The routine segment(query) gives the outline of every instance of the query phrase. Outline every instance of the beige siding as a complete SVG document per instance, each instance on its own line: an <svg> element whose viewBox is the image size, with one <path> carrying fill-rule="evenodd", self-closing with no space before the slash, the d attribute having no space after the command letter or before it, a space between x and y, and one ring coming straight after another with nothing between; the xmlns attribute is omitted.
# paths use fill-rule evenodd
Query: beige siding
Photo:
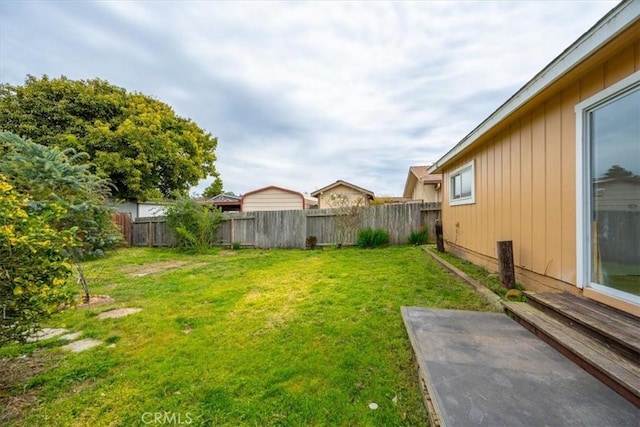
<svg viewBox="0 0 640 427"><path fill-rule="evenodd" d="M288 210L303 209L303 200L302 195L273 188L269 188L261 191L245 195L242 202L242 208L243 212L258 211L267 211Z"/></svg>
<svg viewBox="0 0 640 427"><path fill-rule="evenodd" d="M441 202L440 189L434 184L424 184L418 181L417 181L412 194L412 200L421 200L428 203Z"/></svg>
<svg viewBox="0 0 640 427"><path fill-rule="evenodd" d="M562 290L573 290L576 280L576 132L575 105L640 69L639 24L635 24L626 34L636 32L633 38L626 37L624 46L613 43L598 53L599 60L577 68L560 81L502 123L476 143L473 148L446 167L443 185L443 222L445 237L453 249L469 259L495 270L495 248L497 240L514 240L514 263L518 266L519 280L534 287L550 287ZM475 205L449 206L449 186L450 172L472 160L475 162Z"/></svg>
<svg viewBox="0 0 640 427"><path fill-rule="evenodd" d="M363 206L369 206L369 199L362 193L353 188L342 185L338 185L318 195L318 205L319 209L342 207L344 206L335 206L335 201L332 205L331 197L334 195L346 195L353 205L359 203Z"/></svg>

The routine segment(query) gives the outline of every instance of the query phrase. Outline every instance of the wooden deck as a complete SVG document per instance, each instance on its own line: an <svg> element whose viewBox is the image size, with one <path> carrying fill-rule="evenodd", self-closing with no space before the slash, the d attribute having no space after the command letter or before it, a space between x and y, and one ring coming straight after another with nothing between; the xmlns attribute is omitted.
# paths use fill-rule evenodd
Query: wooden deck
<svg viewBox="0 0 640 427"><path fill-rule="evenodd" d="M514 302L503 302L506 312L520 323L636 406L640 408L640 320L588 299L569 294L527 292L528 303Z"/></svg>

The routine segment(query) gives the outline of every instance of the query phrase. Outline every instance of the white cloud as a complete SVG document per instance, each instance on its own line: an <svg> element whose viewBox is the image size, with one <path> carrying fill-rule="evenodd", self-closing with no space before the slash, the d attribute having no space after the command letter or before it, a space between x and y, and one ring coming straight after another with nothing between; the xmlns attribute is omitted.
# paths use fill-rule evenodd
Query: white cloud
<svg viewBox="0 0 640 427"><path fill-rule="evenodd" d="M63 75L80 79L99 77L130 90L150 94L172 105L178 114L188 117L219 138L217 166L227 189L239 193L271 184L309 192L342 178L381 194L401 194L409 165L432 162L454 145L618 2L587 1L543 2L147 2L110 1L91 3L47 2L0 2L0 81L19 84L27 74Z"/></svg>

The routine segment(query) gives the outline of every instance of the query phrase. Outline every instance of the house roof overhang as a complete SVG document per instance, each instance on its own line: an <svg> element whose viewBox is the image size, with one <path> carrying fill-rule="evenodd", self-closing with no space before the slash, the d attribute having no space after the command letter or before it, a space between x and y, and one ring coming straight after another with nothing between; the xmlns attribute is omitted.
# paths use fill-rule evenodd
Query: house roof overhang
<svg viewBox="0 0 640 427"><path fill-rule="evenodd" d="M414 172L411 167L410 167L405 185L404 187L403 196L408 198L412 197L413 190L418 180L417 176Z"/></svg>
<svg viewBox="0 0 640 427"><path fill-rule="evenodd" d="M443 169L448 163L458 158L462 153L466 152L477 142L500 123L546 89L551 86L617 36L640 20L640 1L634 0L625 0L614 8L535 76L488 117L428 169L429 173L442 173Z"/></svg>
<svg viewBox="0 0 640 427"><path fill-rule="evenodd" d="M442 176L439 174L430 174L428 171L430 166L410 166L408 174L403 193L403 198L411 198L413 194L413 190L418 183L425 184L438 184L442 182Z"/></svg>

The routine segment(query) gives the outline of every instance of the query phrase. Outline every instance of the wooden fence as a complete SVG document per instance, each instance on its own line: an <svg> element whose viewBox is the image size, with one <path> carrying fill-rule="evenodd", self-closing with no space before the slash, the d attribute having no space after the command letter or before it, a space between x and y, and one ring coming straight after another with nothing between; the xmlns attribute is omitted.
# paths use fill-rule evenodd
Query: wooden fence
<svg viewBox="0 0 640 427"><path fill-rule="evenodd" d="M132 235L132 222L130 213L116 213L112 215L112 219L114 223L120 231L122 233L124 242L128 245L131 246L133 242Z"/></svg>
<svg viewBox="0 0 640 427"><path fill-rule="evenodd" d="M165 217L138 217L132 224L132 246L175 246L176 242L175 236L171 229L167 225Z"/></svg>
<svg viewBox="0 0 640 427"><path fill-rule="evenodd" d="M225 246L237 244L242 247L265 248L305 248L307 236L316 236L318 246L339 244L341 240L336 218L341 212L335 209L302 210L225 213L225 220L217 232L219 244ZM347 244L355 244L358 230L369 227L386 229L390 235L390 245L406 244L411 233L423 228L427 230L429 242L435 242L435 221L440 218L440 203L410 203L404 204L375 206L364 209L360 217L359 224L345 240ZM133 246L171 246L175 244L175 238L167 226L163 217L139 218L133 223L132 242Z"/></svg>

